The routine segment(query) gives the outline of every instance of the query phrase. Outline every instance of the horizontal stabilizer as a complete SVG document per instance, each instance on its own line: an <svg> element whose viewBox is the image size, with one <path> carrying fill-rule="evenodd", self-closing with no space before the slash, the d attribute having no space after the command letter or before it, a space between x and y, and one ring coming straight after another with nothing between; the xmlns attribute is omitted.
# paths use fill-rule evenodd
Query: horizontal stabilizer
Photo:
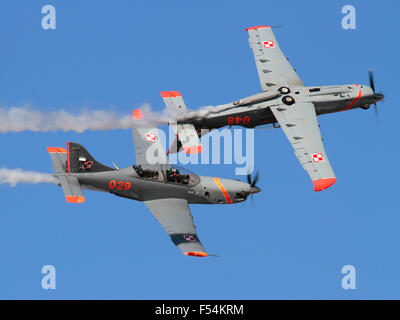
<svg viewBox="0 0 400 320"><path fill-rule="evenodd" d="M54 172L66 172L67 170L66 166L67 160L67 151L63 148L51 147L47 147L50 156L52 161L52 165Z"/></svg>
<svg viewBox="0 0 400 320"><path fill-rule="evenodd" d="M198 135L194 125L190 124L182 124L170 123L173 127L176 133L183 148L187 154L196 154L202 152L202 146ZM165 92L160 92L163 99L167 109L171 114L175 115L184 114L187 110L186 106L180 93L176 91L169 91ZM177 148L178 144L174 145L170 148L169 153L179 152L181 148Z"/></svg>
<svg viewBox="0 0 400 320"><path fill-rule="evenodd" d="M77 177L69 175L71 164L70 166L70 162L71 147L75 147L74 153L76 150L77 144L67 143L67 149L55 147L47 147L50 156L52 161L52 166L55 173L54 176L56 176L64 192L66 201L70 203L82 203L85 201L80 184ZM88 153L86 156L87 157L91 156Z"/></svg>
<svg viewBox="0 0 400 320"><path fill-rule="evenodd" d="M58 176L59 181L64 192L66 201L70 203L82 203L85 201L85 197L83 196L82 189L77 178L72 176Z"/></svg>

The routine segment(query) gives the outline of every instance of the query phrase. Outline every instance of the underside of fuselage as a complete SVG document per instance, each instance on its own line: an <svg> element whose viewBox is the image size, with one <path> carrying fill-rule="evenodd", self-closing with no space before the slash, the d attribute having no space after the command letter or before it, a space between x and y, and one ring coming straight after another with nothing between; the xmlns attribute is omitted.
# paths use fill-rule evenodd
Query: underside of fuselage
<svg viewBox="0 0 400 320"><path fill-rule="evenodd" d="M255 110L233 113L226 115L222 115L211 118L203 119L196 119L188 120L187 123L193 124L197 130L214 129L218 129L227 126L240 126L246 128L256 128L254 127L270 124L274 124L278 122L277 120L268 106ZM315 103L316 114L319 115L340 112L346 107L346 104L340 103ZM370 105L365 105L366 109ZM359 106L350 109L358 108L361 106Z"/></svg>
<svg viewBox="0 0 400 320"><path fill-rule="evenodd" d="M298 89L293 89L290 95L294 100L294 103L299 102L310 102L314 104L317 115L326 114L345 111L358 108L368 109L371 104L375 103L383 98L374 94L370 87L361 85L345 85L341 86L311 87L305 87ZM274 124L278 122L271 110L270 107L275 106L286 108L290 108L290 105L285 104L283 100L287 95L280 95L270 100L250 105L240 106L228 108L220 112L212 113L204 117L200 117L188 118L180 122L193 124L197 130L208 129L216 129L227 126L239 126L247 128L252 128L263 125Z"/></svg>

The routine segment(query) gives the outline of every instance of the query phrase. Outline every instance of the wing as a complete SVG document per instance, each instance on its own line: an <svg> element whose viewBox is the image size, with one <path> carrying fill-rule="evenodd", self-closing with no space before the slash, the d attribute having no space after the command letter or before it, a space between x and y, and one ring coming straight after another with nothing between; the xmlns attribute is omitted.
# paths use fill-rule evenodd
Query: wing
<svg viewBox="0 0 400 320"><path fill-rule="evenodd" d="M305 86L281 50L272 30L270 26L259 26L245 29L249 35L249 44L253 51L254 56L259 77L261 85L263 91L267 91L272 87L290 86L297 87Z"/></svg>
<svg viewBox="0 0 400 320"><path fill-rule="evenodd" d="M325 152L318 123L314 105L308 102L298 103L288 106L272 106L270 108L293 147L297 157L311 178L314 184L315 191L321 191L328 188L335 183L336 179L333 171Z"/></svg>
<svg viewBox="0 0 400 320"><path fill-rule="evenodd" d="M178 124L174 123L173 125L174 129L180 140L182 144L183 148L187 154L196 153L200 153L202 150L202 146L196 130L193 124ZM166 92L160 92L168 111L174 114L178 115L186 112L187 110L186 106L180 93L176 91L170 91ZM170 149L169 153L175 152L179 152L176 146Z"/></svg>
<svg viewBox="0 0 400 320"><path fill-rule="evenodd" d="M168 158L167 156L161 140L159 130L156 128L136 128L136 126L133 130L133 135L135 148L136 158L136 164L143 165L168 164Z"/></svg>
<svg viewBox="0 0 400 320"><path fill-rule="evenodd" d="M187 201L183 199L167 198L169 199L162 199L147 201L144 202L166 231L171 238L172 242L186 255L204 257L208 256L197 235L192 216Z"/></svg>

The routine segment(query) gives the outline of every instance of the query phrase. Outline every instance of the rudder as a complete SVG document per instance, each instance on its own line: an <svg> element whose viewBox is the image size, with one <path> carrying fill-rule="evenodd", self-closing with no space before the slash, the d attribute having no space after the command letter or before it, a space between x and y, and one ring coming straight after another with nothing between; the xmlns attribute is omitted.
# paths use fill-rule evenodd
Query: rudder
<svg viewBox="0 0 400 320"><path fill-rule="evenodd" d="M66 166L67 172L72 173L97 172L110 171L115 170L96 161L90 153L81 145L77 143L71 142L67 142L67 161Z"/></svg>

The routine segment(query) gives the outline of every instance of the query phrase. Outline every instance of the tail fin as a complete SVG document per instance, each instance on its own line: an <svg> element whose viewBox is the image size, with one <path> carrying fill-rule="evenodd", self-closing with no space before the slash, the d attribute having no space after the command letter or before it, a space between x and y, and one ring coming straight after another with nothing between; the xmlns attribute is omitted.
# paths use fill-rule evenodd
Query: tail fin
<svg viewBox="0 0 400 320"><path fill-rule="evenodd" d="M111 171L115 170L102 164L96 161L86 149L82 145L75 143L71 142L67 142L67 159L66 168L67 172L72 173L96 172Z"/></svg>
<svg viewBox="0 0 400 320"><path fill-rule="evenodd" d="M51 158L53 169L65 194L66 201L72 203L82 203L86 200L83 195L81 186L77 177L66 173L102 172L103 171L112 171L115 170L96 161L84 147L76 143L67 142L67 149L62 148L50 147L47 148Z"/></svg>

